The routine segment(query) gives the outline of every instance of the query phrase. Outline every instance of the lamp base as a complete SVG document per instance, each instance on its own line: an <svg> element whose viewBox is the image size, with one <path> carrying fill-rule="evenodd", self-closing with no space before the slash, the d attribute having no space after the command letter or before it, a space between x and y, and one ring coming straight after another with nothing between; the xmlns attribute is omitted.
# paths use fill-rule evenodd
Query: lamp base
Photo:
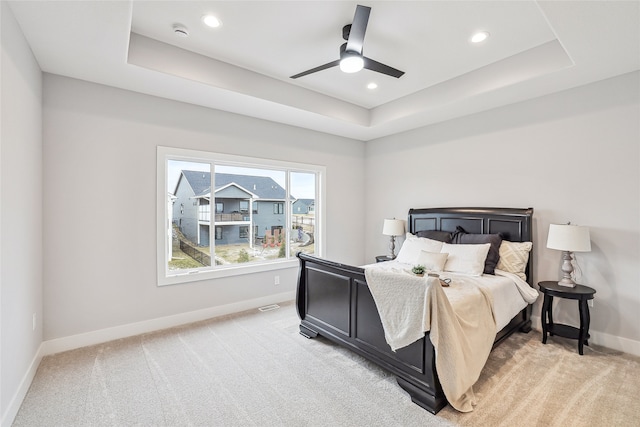
<svg viewBox="0 0 640 427"><path fill-rule="evenodd" d="M396 258L395 251L395 236L391 235L393 236L390 236L390 243L389 248L390 252L389 256L391 260L395 259Z"/></svg>
<svg viewBox="0 0 640 427"><path fill-rule="evenodd" d="M576 287L576 284L573 280L564 278L562 280L558 281L558 285L567 287L574 288Z"/></svg>
<svg viewBox="0 0 640 427"><path fill-rule="evenodd" d="M572 251L563 251L563 266L562 264L563 277L558 283L559 285L573 288L577 285L572 279L571 275L573 271L572 258Z"/></svg>

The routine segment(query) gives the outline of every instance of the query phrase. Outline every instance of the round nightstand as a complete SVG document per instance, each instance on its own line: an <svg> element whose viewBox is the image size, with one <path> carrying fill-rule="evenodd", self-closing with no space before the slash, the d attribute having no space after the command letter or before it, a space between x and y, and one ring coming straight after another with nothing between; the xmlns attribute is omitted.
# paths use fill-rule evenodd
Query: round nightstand
<svg viewBox="0 0 640 427"><path fill-rule="evenodd" d="M390 261L394 259L395 259L390 256L386 255L380 255L375 257L377 263L381 262Z"/></svg>
<svg viewBox="0 0 640 427"><path fill-rule="evenodd" d="M583 345L588 345L590 317L588 304L587 301L593 299L596 290L590 287L582 285L577 285L573 288L560 285L555 281L544 281L538 283L540 290L544 295L544 299L542 307L541 319L543 332L542 343L546 345L547 335L556 335L567 338L578 340L578 350L580 355L583 355ZM571 326L560 324L554 324L552 316L552 305L554 296L560 298L578 300L580 320L580 327L576 328Z"/></svg>

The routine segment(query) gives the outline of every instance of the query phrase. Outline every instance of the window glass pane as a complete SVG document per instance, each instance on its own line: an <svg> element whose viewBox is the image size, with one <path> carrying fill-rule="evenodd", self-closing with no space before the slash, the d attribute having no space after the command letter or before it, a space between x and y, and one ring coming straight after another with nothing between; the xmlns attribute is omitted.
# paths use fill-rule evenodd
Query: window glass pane
<svg viewBox="0 0 640 427"><path fill-rule="evenodd" d="M211 212L210 207L210 163L205 163L168 160L167 179L168 198L167 223L167 235L170 240L167 245L167 267L169 271L180 271L211 266L209 232Z"/></svg>
<svg viewBox="0 0 640 427"><path fill-rule="evenodd" d="M166 285L290 267L295 264L295 255L299 250L322 256L321 225L318 215L321 211L321 185L325 168L319 166L164 147L158 147L157 203L158 269L158 285Z"/></svg>
<svg viewBox="0 0 640 427"><path fill-rule="evenodd" d="M286 171L215 164L215 203L224 205L224 210L215 214L215 224L222 228L222 238L216 241L215 257L217 265L258 262L286 257L286 216L284 208L286 196ZM271 208L271 205L281 205L278 209ZM265 204L268 208L264 209Z"/></svg>
<svg viewBox="0 0 640 427"><path fill-rule="evenodd" d="M292 225L292 232L290 252L292 256L301 251L310 254L315 254L316 218L315 212L316 190L316 173L291 172L290 177L291 192L292 202L291 207L292 217L291 221Z"/></svg>

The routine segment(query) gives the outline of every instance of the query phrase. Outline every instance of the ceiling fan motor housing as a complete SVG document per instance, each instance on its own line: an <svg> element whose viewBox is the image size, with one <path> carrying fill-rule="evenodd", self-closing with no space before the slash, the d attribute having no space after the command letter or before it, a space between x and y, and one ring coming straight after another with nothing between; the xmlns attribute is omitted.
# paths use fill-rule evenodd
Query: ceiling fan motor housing
<svg viewBox="0 0 640 427"><path fill-rule="evenodd" d="M351 29L351 24L348 24L344 26L342 30L342 36L344 40L348 40L349 38L350 33Z"/></svg>

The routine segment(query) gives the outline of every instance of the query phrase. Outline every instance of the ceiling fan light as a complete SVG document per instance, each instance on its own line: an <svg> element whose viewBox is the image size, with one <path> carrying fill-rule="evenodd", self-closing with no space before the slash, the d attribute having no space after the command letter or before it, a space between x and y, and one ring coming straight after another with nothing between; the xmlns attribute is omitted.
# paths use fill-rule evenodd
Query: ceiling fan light
<svg viewBox="0 0 640 427"><path fill-rule="evenodd" d="M340 62L340 68L342 72L349 73L355 73L363 69L364 64L364 60L360 55L354 54L344 54Z"/></svg>

